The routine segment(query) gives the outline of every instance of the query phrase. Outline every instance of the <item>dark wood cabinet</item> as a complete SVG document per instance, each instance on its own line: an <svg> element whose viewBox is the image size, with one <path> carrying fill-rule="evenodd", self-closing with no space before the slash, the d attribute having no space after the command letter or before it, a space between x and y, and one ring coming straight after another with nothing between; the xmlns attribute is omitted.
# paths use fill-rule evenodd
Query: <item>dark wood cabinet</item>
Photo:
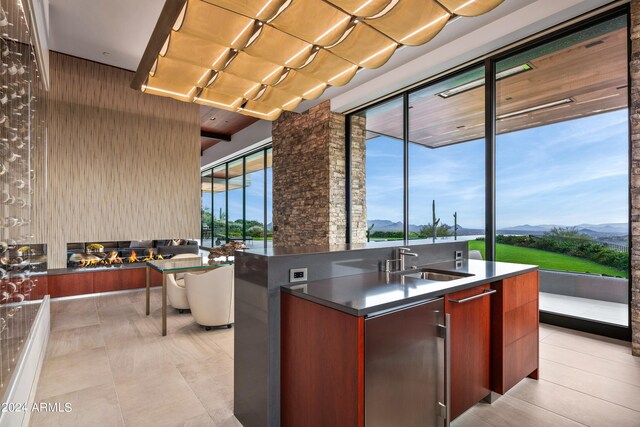
<svg viewBox="0 0 640 427"><path fill-rule="evenodd" d="M491 348L490 344L491 304L491 290L489 284L445 295L445 312L450 315L450 346L451 350L450 363L450 395L451 401L450 416L454 419L468 409L487 396L490 392L490 366Z"/></svg>
<svg viewBox="0 0 640 427"><path fill-rule="evenodd" d="M83 272L81 273L50 275L48 277L48 289L49 293L52 298L78 295L94 293L94 272Z"/></svg>
<svg viewBox="0 0 640 427"><path fill-rule="evenodd" d="M364 426L364 318L350 315L282 292L281 303L281 424L284 427Z"/></svg>
<svg viewBox="0 0 640 427"><path fill-rule="evenodd" d="M492 303L492 315L491 340L492 344L491 389L498 393L503 394L524 378L528 376L537 379L538 375L538 358L539 354L538 341L539 311L539 275L538 270L525 274L508 278L492 284L492 288L496 291Z"/></svg>
<svg viewBox="0 0 640 427"><path fill-rule="evenodd" d="M407 365L419 372L428 363L440 358L437 346L426 344L441 335L442 298L438 309L428 309L425 303L366 317L359 317L283 292L281 296L281 425L285 427L310 426L364 426L366 416L370 425L392 425L394 420L403 425L431 425L424 422L412 423L399 416L391 415L391 407L412 410L401 394L407 392L425 397L429 394L422 389L427 383L442 385L442 380L431 381L438 364L421 376L408 374ZM496 282L444 295L444 312L449 315L449 403L450 419L454 419L486 397L493 391L503 394L526 376L537 378L538 360L538 272L535 271ZM398 390L398 396L388 396L389 389ZM427 411L423 419L433 418L433 414ZM375 402L376 410L369 410L371 402Z"/></svg>
<svg viewBox="0 0 640 427"><path fill-rule="evenodd" d="M38 280L44 280L45 286L48 282L47 290L52 298L113 291L141 288L146 287L146 268L118 269L114 269L109 270L93 271L90 270L66 274L54 274L46 276L40 276ZM151 286L162 286L162 274L152 269L150 270L150 278Z"/></svg>

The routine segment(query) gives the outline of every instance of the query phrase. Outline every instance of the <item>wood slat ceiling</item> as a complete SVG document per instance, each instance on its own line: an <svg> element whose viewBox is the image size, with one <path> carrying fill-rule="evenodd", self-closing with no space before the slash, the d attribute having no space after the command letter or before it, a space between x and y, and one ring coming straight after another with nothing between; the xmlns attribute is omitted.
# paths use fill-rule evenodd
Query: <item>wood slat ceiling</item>
<svg viewBox="0 0 640 427"><path fill-rule="evenodd" d="M256 122L258 119L240 114L211 107L200 106L200 121L202 130L221 134L231 136L243 129ZM201 152L213 146L221 141L217 139L207 138L201 138Z"/></svg>
<svg viewBox="0 0 640 427"><path fill-rule="evenodd" d="M497 120L497 133L504 133L592 115L627 107L627 39L626 28L621 28L571 45L534 58L525 58L525 62L534 68L502 79L497 82L497 116L569 98L573 102ZM409 95L409 140L432 148L481 138L484 134L484 85L443 99L438 93L459 85L459 82L444 81ZM366 111L368 138L384 135L402 139L402 105L400 100L395 100Z"/></svg>

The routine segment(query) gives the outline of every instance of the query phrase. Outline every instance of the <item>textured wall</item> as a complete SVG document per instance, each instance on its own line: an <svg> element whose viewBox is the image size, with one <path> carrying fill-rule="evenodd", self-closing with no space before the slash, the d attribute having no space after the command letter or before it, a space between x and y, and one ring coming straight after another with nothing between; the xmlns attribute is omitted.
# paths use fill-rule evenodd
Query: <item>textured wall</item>
<svg viewBox="0 0 640 427"><path fill-rule="evenodd" d="M631 79L630 83L631 97L630 111L631 121L631 142L632 146L631 161L631 211L632 233L631 239L632 247L631 263L632 295L631 304L632 316L631 321L633 354L640 357L640 0L631 0L631 60L630 67Z"/></svg>
<svg viewBox="0 0 640 427"><path fill-rule="evenodd" d="M48 125L46 221L35 231L49 244L49 268L66 267L66 242L199 237L200 227L200 202L199 109L196 105L140 93L128 87L134 73L60 54L51 53L51 86L48 109Z"/></svg>

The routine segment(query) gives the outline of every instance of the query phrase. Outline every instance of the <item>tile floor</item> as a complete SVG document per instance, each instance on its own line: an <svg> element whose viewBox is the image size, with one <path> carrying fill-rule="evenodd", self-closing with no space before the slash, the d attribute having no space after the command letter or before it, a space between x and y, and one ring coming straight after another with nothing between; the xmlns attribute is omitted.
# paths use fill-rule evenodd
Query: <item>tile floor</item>
<svg viewBox="0 0 640 427"><path fill-rule="evenodd" d="M160 337L161 303L159 290L152 290L152 314L148 317L144 315L144 292L139 291L78 299L52 301L51 310L52 322L50 339L36 397L39 402L71 402L73 410L69 413L36 413L32 415L31 426L93 426L155 426L241 426L232 414L233 390L233 329L226 328L206 331L194 323L189 313L180 314L170 308L168 320L168 336Z"/></svg>
<svg viewBox="0 0 640 427"><path fill-rule="evenodd" d="M233 329L205 331L193 324L189 315L169 310L168 337L160 337L160 293L156 289L152 294L152 316L144 317L144 291L52 302L52 331L36 400L47 402L72 402L73 412L54 414L35 413L32 419L31 426L155 426L240 426L232 414L233 368ZM492 405L479 403L452 423L458 427L515 426L519 427L558 426L640 426L640 358L632 357L628 343L541 324L540 339L540 381L524 380Z"/></svg>

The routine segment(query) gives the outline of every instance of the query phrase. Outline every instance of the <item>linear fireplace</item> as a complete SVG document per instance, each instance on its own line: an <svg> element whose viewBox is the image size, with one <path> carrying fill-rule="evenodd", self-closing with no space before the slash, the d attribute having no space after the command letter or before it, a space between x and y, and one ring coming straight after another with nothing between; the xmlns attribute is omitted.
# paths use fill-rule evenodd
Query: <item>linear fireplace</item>
<svg viewBox="0 0 640 427"><path fill-rule="evenodd" d="M179 239L161 240L121 241L67 243L67 267L75 269L84 268L100 269L104 268L133 267L142 265L145 261L170 258L177 254L184 253L198 254L199 247L196 241Z"/></svg>

